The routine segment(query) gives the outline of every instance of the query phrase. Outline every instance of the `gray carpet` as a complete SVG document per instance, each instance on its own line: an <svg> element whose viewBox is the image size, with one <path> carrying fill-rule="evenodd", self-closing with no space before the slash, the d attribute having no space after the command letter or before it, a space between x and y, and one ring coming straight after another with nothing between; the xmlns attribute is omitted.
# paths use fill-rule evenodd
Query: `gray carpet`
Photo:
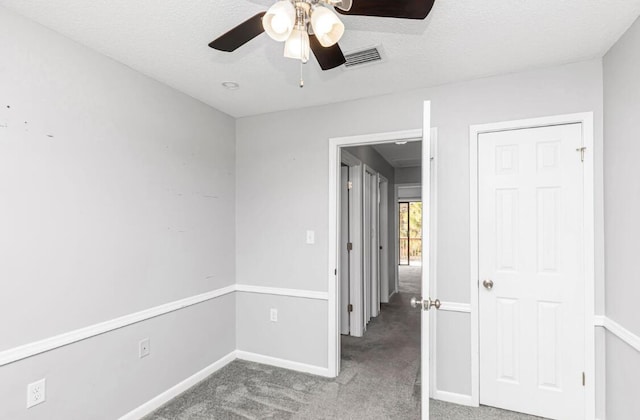
<svg viewBox="0 0 640 420"><path fill-rule="evenodd" d="M399 291L403 293L407 293L412 295L419 296L421 295L421 266L399 266Z"/></svg>
<svg viewBox="0 0 640 420"><path fill-rule="evenodd" d="M146 420L263 419L381 419L420 419L420 405L419 362L420 358L419 311L410 309L408 302L413 293L404 293L416 285L416 270L401 270L401 293L394 295L390 303L383 305L381 314L370 322L365 336L361 338L342 336L342 371L338 378L330 379L244 361L235 361L148 416ZM435 420L482 420L497 419L532 420L536 418L489 407L471 408L431 400L430 417ZM419 266L417 278L419 287Z"/></svg>

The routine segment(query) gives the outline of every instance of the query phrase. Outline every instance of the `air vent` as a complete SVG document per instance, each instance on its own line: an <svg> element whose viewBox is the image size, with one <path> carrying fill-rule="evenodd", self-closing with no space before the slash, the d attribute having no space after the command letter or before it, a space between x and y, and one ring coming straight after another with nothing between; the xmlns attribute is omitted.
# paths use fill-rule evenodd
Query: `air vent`
<svg viewBox="0 0 640 420"><path fill-rule="evenodd" d="M355 67L374 63L379 62L383 60L383 55L380 47L377 46L345 54L346 63L344 64L346 68L351 68Z"/></svg>

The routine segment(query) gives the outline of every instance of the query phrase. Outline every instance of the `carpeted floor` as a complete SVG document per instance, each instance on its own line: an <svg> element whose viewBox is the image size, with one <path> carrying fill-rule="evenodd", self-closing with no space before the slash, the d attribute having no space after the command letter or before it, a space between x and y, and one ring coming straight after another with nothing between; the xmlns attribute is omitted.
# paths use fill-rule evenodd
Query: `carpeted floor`
<svg viewBox="0 0 640 420"><path fill-rule="evenodd" d="M408 307L411 295L419 295L419 267L401 267L400 293L394 295L390 303L384 305L380 315L371 321L363 338L343 336L341 372L338 378L330 379L244 361L235 361L176 398L146 418L147 420L262 419L381 419L420 419L420 405L419 365L420 361L419 312ZM431 400L430 411L432 420L487 420L494 419L532 420L535 418L489 407L471 408Z"/></svg>
<svg viewBox="0 0 640 420"><path fill-rule="evenodd" d="M421 266L412 265L410 266L399 266L399 291L404 293L408 293L417 296L421 296Z"/></svg>

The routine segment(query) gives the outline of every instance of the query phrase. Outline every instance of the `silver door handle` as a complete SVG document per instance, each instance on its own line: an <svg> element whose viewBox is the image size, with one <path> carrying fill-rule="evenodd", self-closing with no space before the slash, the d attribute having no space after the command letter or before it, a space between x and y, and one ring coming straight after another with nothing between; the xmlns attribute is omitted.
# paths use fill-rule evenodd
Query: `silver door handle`
<svg viewBox="0 0 640 420"><path fill-rule="evenodd" d="M439 299L431 300L431 298L425 299L415 297L411 297L410 303L412 308L416 308L420 307L424 310L427 311L433 307L437 309L441 308L441 303Z"/></svg>
<svg viewBox="0 0 640 420"><path fill-rule="evenodd" d="M483 285L487 290L491 290L492 289L494 285L493 281L489 279L490 280L485 280L483 281Z"/></svg>

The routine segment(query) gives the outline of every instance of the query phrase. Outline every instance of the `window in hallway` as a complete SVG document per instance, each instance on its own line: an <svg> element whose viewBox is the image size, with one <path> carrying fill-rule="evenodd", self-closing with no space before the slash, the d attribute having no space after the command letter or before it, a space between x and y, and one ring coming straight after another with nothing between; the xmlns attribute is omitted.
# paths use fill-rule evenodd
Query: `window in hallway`
<svg viewBox="0 0 640 420"><path fill-rule="evenodd" d="M421 241L422 235L422 203L418 201L398 203L399 207L399 265L421 265L421 253L422 245Z"/></svg>

